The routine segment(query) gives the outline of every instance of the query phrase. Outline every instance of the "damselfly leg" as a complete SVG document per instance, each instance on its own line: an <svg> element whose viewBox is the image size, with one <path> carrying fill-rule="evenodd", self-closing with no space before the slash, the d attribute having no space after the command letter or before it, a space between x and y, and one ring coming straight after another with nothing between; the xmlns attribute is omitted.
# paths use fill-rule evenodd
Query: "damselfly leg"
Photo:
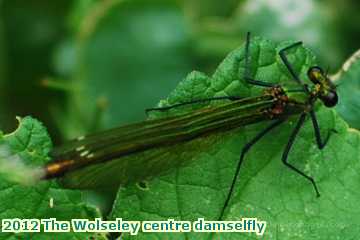
<svg viewBox="0 0 360 240"><path fill-rule="evenodd" d="M244 76L244 80L249 84L264 87L273 87L277 85L277 84L270 83L257 80L251 78L250 68L251 70L250 59L250 32L248 32L246 37L245 50L245 63Z"/></svg>
<svg viewBox="0 0 360 240"><path fill-rule="evenodd" d="M315 112L316 111L312 110L310 111L310 115L312 122L314 130L315 137L316 139L317 145L320 150L324 148L326 145L331 135L331 133L336 133L338 132L334 129L331 129L328 133L325 139L323 141L322 139L319 126L318 123Z"/></svg>
<svg viewBox="0 0 360 240"><path fill-rule="evenodd" d="M283 152L282 157L282 161L288 168L304 177L305 178L310 181L313 186L317 196L318 198L320 195L317 186L313 178L309 176L302 171L297 168L288 162L288 155L295 140L297 135L304 123L306 118L307 113L302 113L300 116L298 121L290 136L287 144Z"/></svg>
<svg viewBox="0 0 360 240"><path fill-rule="evenodd" d="M219 220L221 220L228 205L230 201L236 184L237 178L240 172L240 169L244 159L246 153L250 150L252 146L256 144L259 140L273 129L285 121L281 119L275 121L268 126L268 127L264 129L259 133L251 140L247 143L245 145L242 149L239 161L238 162L230 187L229 191L219 217Z"/></svg>
<svg viewBox="0 0 360 240"><path fill-rule="evenodd" d="M297 42L279 51L279 54L281 59L290 73L294 80L299 84L305 87L304 83L302 82L294 70L289 61L286 54L290 49L296 48L303 44L301 43L303 42Z"/></svg>

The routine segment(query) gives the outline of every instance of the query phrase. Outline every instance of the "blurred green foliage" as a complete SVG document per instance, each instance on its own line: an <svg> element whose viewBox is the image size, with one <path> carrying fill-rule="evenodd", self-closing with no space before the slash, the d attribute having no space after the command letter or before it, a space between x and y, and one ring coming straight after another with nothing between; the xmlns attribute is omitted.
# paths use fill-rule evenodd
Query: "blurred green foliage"
<svg viewBox="0 0 360 240"><path fill-rule="evenodd" d="M360 27L356 20L360 18L356 12L360 3L354 0L336 1L306 0L302 1L290 0L228 0L224 1L206 0L197 1L181 0L109 0L105 1L89 0L54 1L38 0L27 1L21 0L2 0L0 4L0 127L8 131L16 125L15 116L32 115L44 122L56 142L82 134L145 118L144 109L155 105L159 99L164 98L190 70L198 70L211 74L228 52L243 44L246 31L276 41L291 40L301 40L318 55L320 64L324 67L330 66L330 72L336 72L347 57L359 47Z"/></svg>
<svg viewBox="0 0 360 240"><path fill-rule="evenodd" d="M347 122L352 128L360 129L360 124L359 120L360 112L360 100L359 96L360 90L360 51L357 51L344 64L342 68L338 73L331 76L332 80L338 87L338 93L341 97L341 101L339 103L336 107L336 109L340 114Z"/></svg>
<svg viewBox="0 0 360 240"><path fill-rule="evenodd" d="M5 60L1 62L1 72L6 74L1 76L1 105L2 109L1 126L6 129L13 128L16 124L14 116L32 114L45 121L47 126L55 130L55 125L53 124L49 109L57 95L40 85L40 81L43 77L54 74L51 62L54 48L61 42L66 32L65 16L69 10L70 2L64 1L55 2L42 0L29 2L27 1L16 0L14 1L1 1L1 17L2 29L0 39L3 39L1 49Z"/></svg>
<svg viewBox="0 0 360 240"><path fill-rule="evenodd" d="M92 131L98 126L94 119L101 107L107 107L104 120L105 126L115 126L122 122L129 122L145 117L144 109L155 104L159 98L163 97L176 86L177 82L193 68L189 45L189 37L181 11L177 5L168 1L152 1L150 5L147 1L122 1L121 4L116 3L97 6L89 17L86 25L78 35L75 43L78 53L78 60L74 69L73 80L79 84L76 90L72 91L70 104L67 109L71 118L70 122L75 123L79 119L76 129L70 127L69 136L77 129L76 135L80 134L79 130ZM65 62L59 62L64 65L68 64L68 59L64 58ZM101 106L96 106L99 100Z"/></svg>

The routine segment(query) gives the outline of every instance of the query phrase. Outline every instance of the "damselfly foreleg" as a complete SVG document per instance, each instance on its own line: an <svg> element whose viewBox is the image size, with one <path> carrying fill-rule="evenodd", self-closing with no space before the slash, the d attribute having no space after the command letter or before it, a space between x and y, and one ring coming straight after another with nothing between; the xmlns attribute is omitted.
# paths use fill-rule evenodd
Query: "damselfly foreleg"
<svg viewBox="0 0 360 240"><path fill-rule="evenodd" d="M294 80L299 84L303 86L304 86L304 84L296 73L295 71L288 60L286 53L291 49L296 48L302 44L301 40L300 42L297 42L287 47L286 47L279 51L280 58L281 58L286 67L289 71Z"/></svg>
<svg viewBox="0 0 360 240"><path fill-rule="evenodd" d="M332 132L335 132L336 134L336 130L330 130L330 131L327 135L325 139L323 141L322 139L319 126L318 123L316 115L313 109L312 111L311 109L310 114L313 125L315 136L318 147L320 150L324 148L326 145L329 139Z"/></svg>
<svg viewBox="0 0 360 240"><path fill-rule="evenodd" d="M250 64L250 32L248 32L246 37L245 50L245 62L244 77L245 81L249 84L264 87L273 87L277 86L277 84L265 82L253 79L251 76L250 69L251 65Z"/></svg>

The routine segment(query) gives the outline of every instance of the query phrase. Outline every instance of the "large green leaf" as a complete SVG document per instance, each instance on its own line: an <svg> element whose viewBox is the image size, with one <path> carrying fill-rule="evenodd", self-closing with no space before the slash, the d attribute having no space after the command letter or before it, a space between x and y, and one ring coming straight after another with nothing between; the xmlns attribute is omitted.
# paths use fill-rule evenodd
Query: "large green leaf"
<svg viewBox="0 0 360 240"><path fill-rule="evenodd" d="M357 235L357 229L348 224L357 221L360 209L357 203L359 196L359 166L360 137L357 131L349 129L345 122L333 111L319 105L316 109L323 136L330 129L336 129L337 133L332 135L328 144L322 151L317 148L311 123L307 121L296 140L289 157L290 163L314 177L322 197L317 198L312 186L307 180L285 167L281 162L281 155L296 120L296 115L286 123L275 129L254 146L247 155L236 183L235 191L224 216L225 220L237 220L243 217L255 217L268 223L265 233L266 239L352 239ZM212 147L198 153L186 167L176 168L171 172L140 184L133 184L120 189L111 215L112 218L121 217L130 220L165 220L169 218L180 220L195 220L200 217L209 220L217 220L229 190L242 147L269 123L260 123L250 126L243 127L231 133L219 135L220 140ZM198 72L191 73L160 105L164 106L193 99L224 95L251 96L260 94L263 89L245 84L243 77L244 68L244 48L242 47L229 54L211 77ZM255 37L251 42L252 75L256 79L271 82L279 82L290 87L295 85L277 52L289 43L276 44ZM163 233L141 234L136 239L221 239L257 238L255 235L241 234L206 234L187 233L167 234ZM302 46L289 53L289 59L295 70L306 83L311 83L306 77L306 72L309 66L315 63L313 54ZM196 105L173 110L169 114L174 114L203 106ZM155 113L151 117L159 117L167 113ZM168 154L166 158L175 158L181 156ZM124 235L125 239L132 237Z"/></svg>
<svg viewBox="0 0 360 240"><path fill-rule="evenodd" d="M41 123L30 117L19 119L19 127L11 134L0 136L0 153L1 173L5 169L9 169L9 175L1 175L0 180L0 219L11 219L15 218L26 219L36 219L56 218L59 220L70 220L74 218L94 218L100 216L98 210L91 206L87 205L82 202L82 195L80 191L66 190L62 189L56 182L52 181L42 182L33 186L25 186L6 180L10 178L20 178L27 183L31 182L30 172L15 172L21 162L43 165L48 159L47 155L52 146L51 141L45 129ZM21 233L17 234L11 233L1 233L0 239L23 239L27 238L43 240L48 239L53 239L53 233L42 233ZM57 234L56 239L83 239L94 234L68 232L70 233ZM54 206L50 207L50 199L52 199ZM104 237L98 236L98 239L104 239Z"/></svg>

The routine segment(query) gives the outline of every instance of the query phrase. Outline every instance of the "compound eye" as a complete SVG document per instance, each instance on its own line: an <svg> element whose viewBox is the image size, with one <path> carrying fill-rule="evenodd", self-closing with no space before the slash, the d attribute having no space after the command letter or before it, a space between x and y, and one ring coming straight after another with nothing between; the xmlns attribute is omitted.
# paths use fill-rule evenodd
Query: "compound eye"
<svg viewBox="0 0 360 240"><path fill-rule="evenodd" d="M321 68L317 66L312 66L314 67L310 67L307 74L310 80L315 84L319 84L320 82L320 80L323 75L324 74L322 69Z"/></svg>
<svg viewBox="0 0 360 240"><path fill-rule="evenodd" d="M328 94L325 95L320 97L326 107L333 107L337 104L338 100L338 96L336 92L334 91L329 91Z"/></svg>

